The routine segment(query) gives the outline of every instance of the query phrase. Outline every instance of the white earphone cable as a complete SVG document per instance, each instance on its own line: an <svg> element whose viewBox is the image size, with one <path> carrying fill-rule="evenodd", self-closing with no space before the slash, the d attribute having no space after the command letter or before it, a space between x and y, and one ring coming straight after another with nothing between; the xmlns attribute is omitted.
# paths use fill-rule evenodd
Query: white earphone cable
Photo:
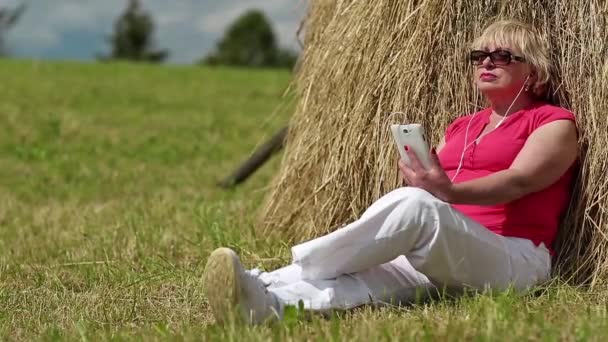
<svg viewBox="0 0 608 342"><path fill-rule="evenodd" d="M517 100L523 91L531 75L528 75L518 93L505 113L502 118L494 128L486 132L475 139L471 143L467 144L469 128L474 118L478 112L475 113L468 122L465 134L462 154L461 155L457 169L451 180L453 182L461 170L463 163L466 150L473 145L478 142L483 137L494 130L498 128L504 121L507 117L514 104Z"/></svg>

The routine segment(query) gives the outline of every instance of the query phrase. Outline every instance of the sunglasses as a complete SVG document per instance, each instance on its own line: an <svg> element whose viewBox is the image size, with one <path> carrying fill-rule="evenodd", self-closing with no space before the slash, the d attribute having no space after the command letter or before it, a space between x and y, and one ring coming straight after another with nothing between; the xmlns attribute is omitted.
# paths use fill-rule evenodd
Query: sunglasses
<svg viewBox="0 0 608 342"><path fill-rule="evenodd" d="M510 64L513 60L521 62L525 61L524 57L514 55L510 52L506 50L497 50L490 52L479 50L472 50L469 57L472 64L477 66L482 64L488 56L493 64L496 65L506 65Z"/></svg>

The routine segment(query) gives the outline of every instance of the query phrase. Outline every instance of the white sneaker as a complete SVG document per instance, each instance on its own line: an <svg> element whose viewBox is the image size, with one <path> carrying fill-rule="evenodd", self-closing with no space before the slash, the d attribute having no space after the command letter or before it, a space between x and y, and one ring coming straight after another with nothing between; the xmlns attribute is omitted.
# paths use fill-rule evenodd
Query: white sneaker
<svg viewBox="0 0 608 342"><path fill-rule="evenodd" d="M206 293L212 312L218 323L228 322L237 312L249 324L259 324L271 319L280 318L281 314L280 300L272 293L267 290L263 282L253 273L245 271L236 253L228 248L218 248L210 255L206 265L203 281Z"/></svg>

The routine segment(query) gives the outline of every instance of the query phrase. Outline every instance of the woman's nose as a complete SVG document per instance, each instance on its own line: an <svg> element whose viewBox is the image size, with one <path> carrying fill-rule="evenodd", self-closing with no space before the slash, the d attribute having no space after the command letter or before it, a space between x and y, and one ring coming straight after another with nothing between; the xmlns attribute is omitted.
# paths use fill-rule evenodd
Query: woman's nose
<svg viewBox="0 0 608 342"><path fill-rule="evenodd" d="M481 65L486 68L491 67L491 68L495 66L494 65L491 60L490 56L488 56L483 60Z"/></svg>

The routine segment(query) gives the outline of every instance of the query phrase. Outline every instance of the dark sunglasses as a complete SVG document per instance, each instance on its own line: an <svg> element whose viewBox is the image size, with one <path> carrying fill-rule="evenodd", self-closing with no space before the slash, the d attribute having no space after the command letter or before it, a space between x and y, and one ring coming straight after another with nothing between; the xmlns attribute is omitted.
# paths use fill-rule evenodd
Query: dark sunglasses
<svg viewBox="0 0 608 342"><path fill-rule="evenodd" d="M487 57L490 57L492 64L497 65L508 65L514 60L521 62L523 62L526 60L522 57L513 55L512 53L506 50L497 50L490 52L479 50L472 50L469 57L472 65L480 65L484 62Z"/></svg>

